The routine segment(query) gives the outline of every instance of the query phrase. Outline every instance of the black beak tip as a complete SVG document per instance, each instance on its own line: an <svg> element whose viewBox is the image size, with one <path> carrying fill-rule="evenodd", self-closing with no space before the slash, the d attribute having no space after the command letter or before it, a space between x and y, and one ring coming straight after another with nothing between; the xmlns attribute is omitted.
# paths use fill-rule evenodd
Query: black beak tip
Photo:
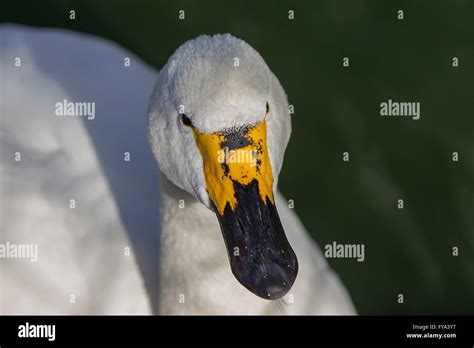
<svg viewBox="0 0 474 348"><path fill-rule="evenodd" d="M235 273L236 278L248 289L256 295L264 299L271 300L276 300L286 295L293 285L297 275L298 267L296 256L290 263L283 265L272 262L268 262L260 266L253 271L249 277L241 277Z"/></svg>

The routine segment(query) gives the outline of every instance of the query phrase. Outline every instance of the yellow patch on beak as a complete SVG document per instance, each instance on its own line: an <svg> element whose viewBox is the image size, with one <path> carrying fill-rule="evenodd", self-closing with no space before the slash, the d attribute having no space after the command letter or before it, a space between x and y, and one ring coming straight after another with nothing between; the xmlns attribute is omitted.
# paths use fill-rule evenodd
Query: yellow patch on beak
<svg viewBox="0 0 474 348"><path fill-rule="evenodd" d="M255 180L258 182L259 194L265 205L267 196L274 205L272 172L266 144L266 120L253 125L237 129L232 129L214 133L202 133L193 127L193 132L196 143L203 158L203 167L207 191L219 214L223 215L225 207L228 203L234 212L237 205L235 194L235 184L246 186Z"/></svg>

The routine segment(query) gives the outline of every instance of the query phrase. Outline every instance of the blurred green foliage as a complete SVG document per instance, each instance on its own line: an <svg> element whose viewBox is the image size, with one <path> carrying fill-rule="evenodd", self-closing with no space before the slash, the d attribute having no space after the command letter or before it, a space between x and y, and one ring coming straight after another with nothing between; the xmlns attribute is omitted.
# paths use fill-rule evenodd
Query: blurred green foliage
<svg viewBox="0 0 474 348"><path fill-rule="evenodd" d="M160 1L48 0L40 2L4 1L0 6L0 22L14 22L32 25L67 28L106 37L133 51L149 64L159 68L180 44L198 35L228 32L245 40L258 50L279 78L295 108L293 131L279 185L286 197L295 200L295 210L320 246L336 241L340 243L365 243L367 261L358 263L353 259L329 259L330 263L347 286L360 314L474 314L474 89L474 1L465 0L439 1L365 1L359 0L291 1ZM421 102L421 119L417 121L406 118L384 118L379 115L379 104L389 99ZM69 9L76 10L76 21L68 20ZM350 57L350 67L342 67L342 57ZM350 162L342 162L343 151L350 152ZM453 150L459 152L460 162L451 160ZM453 56L459 57L459 68L451 66ZM405 201L404 210L396 209L399 198ZM404 293L405 304L397 304L397 296ZM295 10L295 20L288 20L288 10ZM397 20L398 9L404 10L404 20ZM178 20L178 12L185 9L185 20ZM459 247L459 257L452 256L453 246Z"/></svg>

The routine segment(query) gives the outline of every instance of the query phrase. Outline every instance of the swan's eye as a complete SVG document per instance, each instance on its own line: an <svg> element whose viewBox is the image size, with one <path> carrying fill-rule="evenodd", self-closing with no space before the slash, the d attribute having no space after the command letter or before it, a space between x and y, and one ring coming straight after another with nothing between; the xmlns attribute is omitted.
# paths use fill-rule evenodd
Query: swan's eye
<svg viewBox="0 0 474 348"><path fill-rule="evenodd" d="M270 103L266 102L266 116L268 114L270 110L269 104Z"/></svg>
<svg viewBox="0 0 474 348"><path fill-rule="evenodd" d="M192 122L191 121L185 114L181 114L182 123L186 126L190 126L190 127L192 126Z"/></svg>

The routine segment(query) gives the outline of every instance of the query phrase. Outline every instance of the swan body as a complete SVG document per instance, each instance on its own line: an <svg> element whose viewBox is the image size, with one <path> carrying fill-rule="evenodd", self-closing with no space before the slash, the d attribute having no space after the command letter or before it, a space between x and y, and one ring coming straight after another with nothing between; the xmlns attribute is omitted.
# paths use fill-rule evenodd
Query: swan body
<svg viewBox="0 0 474 348"><path fill-rule="evenodd" d="M0 191L0 242L37 243L39 252L38 261L0 259L0 312L6 314L128 313L193 314L354 314L355 310L347 292L295 215L277 189L278 174L283 164L283 155L291 130L284 91L261 57L246 43L229 35L200 37L183 45L171 58L158 75L130 53L104 40L65 31L32 29L10 25L0 26L2 83L0 150ZM264 299L249 291L232 273L221 229L209 193L203 167L205 163L194 136L182 123L179 110L182 104L196 131L210 134L225 129L265 121L269 164L272 174L273 203L277 208L288 242L298 259L298 272L293 284L284 295L275 300ZM67 120L52 116L54 103L65 100L96 101L96 118L92 120L72 117ZM148 132L152 153L147 143L146 109L150 92L156 80L149 106ZM228 60L238 57L240 64L239 71L227 65ZM132 70L122 67L125 56L131 58ZM15 57L22 57L22 67L16 70L13 64ZM12 154L22 152L22 161L15 164ZM129 164L123 160L124 152L129 152L132 159ZM72 210L69 205L72 197L78 206ZM265 104L270 104L270 112L265 116ZM129 246L132 255L123 252Z"/></svg>
<svg viewBox="0 0 474 348"><path fill-rule="evenodd" d="M142 63L132 64L137 60L133 55L104 40L63 30L40 29L13 25L0 25L0 244L35 244L38 248L38 262L17 258L0 258L0 314L150 314L154 299L149 290L157 291L157 273L158 223L157 209L159 192L156 168L146 140L146 121L139 113L146 114L148 96L157 74ZM94 120L78 117L55 116L55 104L64 100L95 102L97 115ZM131 57L131 71L123 68L123 57ZM124 152L131 152L131 162L123 162ZM117 102L126 96L125 107ZM15 153L21 154L21 161L15 161ZM21 66L15 66L16 57L21 59ZM72 198L76 208L70 208Z"/></svg>

